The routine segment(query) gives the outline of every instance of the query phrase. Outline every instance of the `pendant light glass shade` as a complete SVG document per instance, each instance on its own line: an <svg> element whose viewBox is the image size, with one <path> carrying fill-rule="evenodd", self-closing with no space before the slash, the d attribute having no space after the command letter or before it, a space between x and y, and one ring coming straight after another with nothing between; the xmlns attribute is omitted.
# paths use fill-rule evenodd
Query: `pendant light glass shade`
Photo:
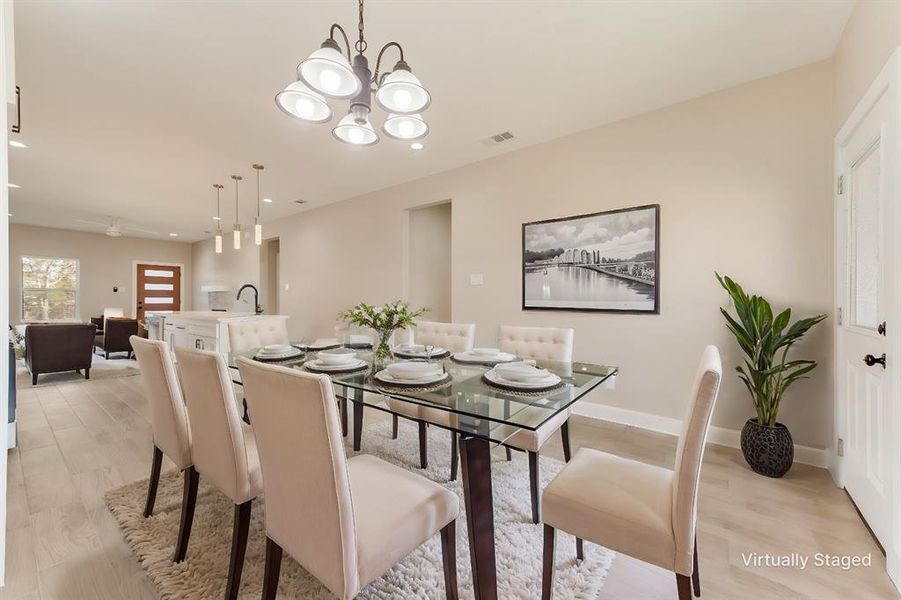
<svg viewBox="0 0 901 600"><path fill-rule="evenodd" d="M405 115L389 114L382 128L385 134L392 138L402 140L415 140L425 137L429 131L429 127L419 114L409 115Z"/></svg>
<svg viewBox="0 0 901 600"><path fill-rule="evenodd" d="M331 109L322 95L313 90L302 81L295 81L287 86L284 90L276 95L277 106L288 115L312 123L323 123L329 121L333 115Z"/></svg>
<svg viewBox="0 0 901 600"><path fill-rule="evenodd" d="M378 104L389 113L408 115L418 113L427 108L430 103L430 94L422 85L418 78L410 70L394 68L396 69L387 75L377 90L376 97Z"/></svg>
<svg viewBox="0 0 901 600"><path fill-rule="evenodd" d="M217 254L221 254L223 250L223 236L221 230L217 230L215 237L215 251Z"/></svg>
<svg viewBox="0 0 901 600"><path fill-rule="evenodd" d="M332 132L335 137L341 141L349 144L363 146L373 145L379 141L378 135L374 130L366 115L364 124L358 124L352 113L348 113L345 117L342 118Z"/></svg>
<svg viewBox="0 0 901 600"><path fill-rule="evenodd" d="M237 223L234 227L233 236L233 246L235 250L240 250L241 246L241 227Z"/></svg>
<svg viewBox="0 0 901 600"><path fill-rule="evenodd" d="M258 217L255 222L254 229L254 240L256 245L262 245L262 226L260 222Z"/></svg>
<svg viewBox="0 0 901 600"><path fill-rule="evenodd" d="M358 94L362 88L362 84L354 72L346 57L337 49L330 47L322 47L314 52L299 65L299 73L302 80L315 91L326 96L338 99L349 99Z"/></svg>

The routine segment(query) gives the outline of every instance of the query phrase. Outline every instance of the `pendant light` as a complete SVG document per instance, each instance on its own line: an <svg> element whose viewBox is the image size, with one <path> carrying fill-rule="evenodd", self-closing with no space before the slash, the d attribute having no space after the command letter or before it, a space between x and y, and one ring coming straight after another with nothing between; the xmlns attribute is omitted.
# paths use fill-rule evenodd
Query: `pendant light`
<svg viewBox="0 0 901 600"><path fill-rule="evenodd" d="M235 181L235 205L236 207L235 220L233 232L233 246L235 250L240 250L241 246L241 226L239 222L238 205L238 183L243 179L241 175L234 174L230 177Z"/></svg>
<svg viewBox="0 0 901 600"><path fill-rule="evenodd" d="M366 54L368 44L364 36L364 0L358 0L358 38L351 47L346 31L338 24L332 24L328 37L319 48L297 66L295 80L276 96L276 103L280 110L293 117L315 123L323 123L330 120L332 111L325 98L349 100L349 110L332 130L333 136L340 141L357 146L369 146L377 143L379 138L370 121L374 92L376 104L389 113L381 131L390 137L402 141L418 140L428 134L429 128L420 113L430 106L431 96L405 60L403 47L397 42L388 42L378 52L374 72L370 70ZM392 48L400 55L391 71L380 74L381 62L385 53Z"/></svg>
<svg viewBox="0 0 901 600"><path fill-rule="evenodd" d="M221 228L220 199L220 192L224 186L218 183L212 186L216 189L217 201L217 211L215 220L217 221L217 227L215 231L215 251L218 255L222 253L223 239L223 232Z"/></svg>
<svg viewBox="0 0 901 600"><path fill-rule="evenodd" d="M254 231L254 236L255 244L259 246L262 244L262 226L260 220L260 173L264 168L264 166L260 164L253 164L252 168L256 170L257 176L257 213L255 218Z"/></svg>

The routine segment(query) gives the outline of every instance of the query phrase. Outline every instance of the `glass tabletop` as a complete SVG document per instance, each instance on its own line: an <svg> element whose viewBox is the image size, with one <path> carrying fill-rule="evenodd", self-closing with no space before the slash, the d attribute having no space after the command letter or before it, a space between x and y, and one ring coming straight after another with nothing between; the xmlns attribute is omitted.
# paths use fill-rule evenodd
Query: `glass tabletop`
<svg viewBox="0 0 901 600"><path fill-rule="evenodd" d="M501 388L487 381L484 375L493 368L489 365L457 362L452 356L431 361L441 366L447 376L445 382L429 387L404 388L383 384L373 377L373 355L369 349L357 349L357 357L366 363L366 368L350 373L326 373L335 385L351 390L346 395L349 400L406 417L418 406L428 410L419 411L422 419L460 432L502 443L520 430L533 431L616 374L617 367L578 362L568 363L540 360L534 361L537 367L544 368L560 377L562 384L546 392L513 391ZM306 371L305 365L317 357L317 352L308 350L302 355L291 359L269 363ZM259 349L229 353L228 363L238 384L238 357L254 358ZM405 359L393 358L388 363Z"/></svg>

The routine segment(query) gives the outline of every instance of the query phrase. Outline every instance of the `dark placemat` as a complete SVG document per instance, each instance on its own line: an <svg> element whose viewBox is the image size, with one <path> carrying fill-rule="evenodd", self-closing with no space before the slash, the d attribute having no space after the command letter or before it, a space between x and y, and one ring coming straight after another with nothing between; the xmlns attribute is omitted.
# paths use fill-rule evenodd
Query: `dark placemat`
<svg viewBox="0 0 901 600"><path fill-rule="evenodd" d="M270 358L260 357L255 355L252 359L259 362L268 363L277 363L294 361L299 360L303 360L305 357L305 352L301 351L301 352L295 355L289 357L279 358Z"/></svg>
<svg viewBox="0 0 901 600"><path fill-rule="evenodd" d="M563 389L566 384L562 380L554 385L541 388L526 389L500 384L489 380L486 375L482 375L482 382L491 387L505 392L517 394L525 396L541 396L545 395L549 392L555 392Z"/></svg>
<svg viewBox="0 0 901 600"><path fill-rule="evenodd" d="M418 354L409 354L407 353L394 351L393 355L398 358L411 359L417 359L426 360L426 356ZM432 360L437 360L441 359L446 358L452 354L449 350L445 350L443 353L437 354L433 354L431 357Z"/></svg>
<svg viewBox="0 0 901 600"><path fill-rule="evenodd" d="M326 370L318 369L307 364L304 365L304 369L312 373L319 374L334 375L351 373L365 370L371 367L368 363L363 363L365 364L356 367L343 369L332 369Z"/></svg>
<svg viewBox="0 0 901 600"><path fill-rule="evenodd" d="M496 366L500 364L505 364L515 362L522 360L518 357L514 357L513 359L505 361L465 361L456 359L452 354L449 359L458 364L464 365L479 366L492 367Z"/></svg>
<svg viewBox="0 0 901 600"><path fill-rule="evenodd" d="M436 382L425 385L417 383L406 384L386 383L372 376L370 378L373 384L384 391L401 393L434 391L443 387L451 383L452 379L451 374L445 373L444 378Z"/></svg>

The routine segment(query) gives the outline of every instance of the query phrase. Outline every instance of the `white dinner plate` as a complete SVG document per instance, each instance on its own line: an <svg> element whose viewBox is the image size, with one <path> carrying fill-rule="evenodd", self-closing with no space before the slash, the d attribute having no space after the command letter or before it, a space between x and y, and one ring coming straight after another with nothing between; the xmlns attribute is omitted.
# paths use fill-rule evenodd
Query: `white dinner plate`
<svg viewBox="0 0 901 600"><path fill-rule="evenodd" d="M374 377L376 379L383 383L390 384L407 386L418 385L428 385L442 381L447 375L443 372L435 373L423 378L414 380L410 379L401 379L393 377L387 370L383 370L376 373Z"/></svg>
<svg viewBox="0 0 901 600"><path fill-rule="evenodd" d="M496 373L502 377L509 380L524 382L540 381L546 379L550 374L549 370L542 368L538 368L531 364L523 362L515 362L511 363L504 363L498 364L495 368Z"/></svg>
<svg viewBox="0 0 901 600"><path fill-rule="evenodd" d="M312 369L325 372L334 371L348 371L358 369L368 364L364 360L358 359L346 363L338 364L323 364L317 358L306 363L305 365Z"/></svg>
<svg viewBox="0 0 901 600"><path fill-rule="evenodd" d="M495 355L481 355L468 352L461 352L453 354L453 359L465 363L470 363L493 364L509 362L516 360L516 356L512 354L502 352Z"/></svg>
<svg viewBox="0 0 901 600"><path fill-rule="evenodd" d="M272 361L285 360L303 355L304 351L300 349L292 347L289 351L278 353L267 352L259 351L254 357L255 359L265 361Z"/></svg>
<svg viewBox="0 0 901 600"><path fill-rule="evenodd" d="M550 374L545 378L541 380L526 382L509 380L500 375L493 369L486 372L485 376L488 381L502 386L526 390L550 388L558 384L562 381L560 377L555 374Z"/></svg>
<svg viewBox="0 0 901 600"><path fill-rule="evenodd" d="M405 357L426 358L427 356L424 346L420 345L405 346L401 345L394 348L393 353L396 355ZM430 356L435 357L441 356L447 353L446 349L439 346L434 346Z"/></svg>

